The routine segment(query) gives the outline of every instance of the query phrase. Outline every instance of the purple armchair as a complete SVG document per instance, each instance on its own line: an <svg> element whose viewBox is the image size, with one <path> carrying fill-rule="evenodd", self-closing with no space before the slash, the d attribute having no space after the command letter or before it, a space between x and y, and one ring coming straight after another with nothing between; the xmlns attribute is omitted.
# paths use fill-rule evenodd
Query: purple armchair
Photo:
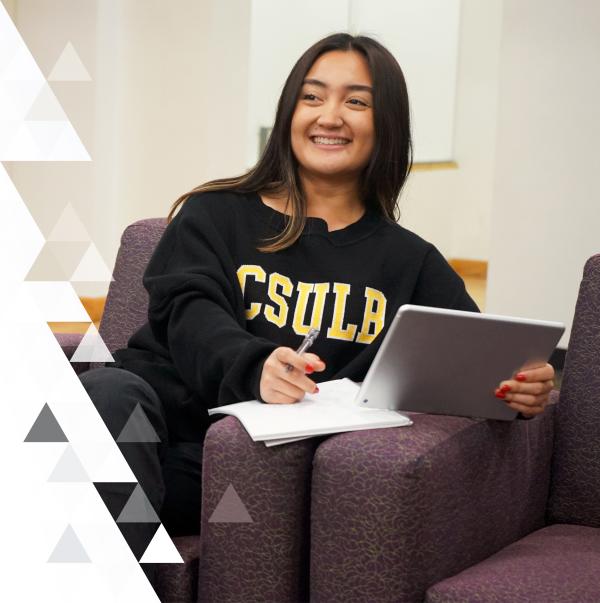
<svg viewBox="0 0 600 603"><path fill-rule="evenodd" d="M251 601L296 602L306 598L308 590L309 520L311 463L318 440L307 440L273 450L252 441L236 418L227 417L212 425L206 436L203 459L203 487L201 517L201 536L178 537L173 540L186 563L160 565L157 577L157 593L163 602L247 602ZM125 346L131 334L147 320L147 293L142 285L143 272L166 224L165 219L148 219L131 224L123 233L99 331L110 352ZM69 359L81 340L82 335L56 334ZM231 509L231 499L223 496L232 485L250 517L236 517L236 509ZM72 363L78 374L97 365L86 363ZM219 505L220 516L211 521L213 513Z"/></svg>
<svg viewBox="0 0 600 603"><path fill-rule="evenodd" d="M600 254L588 260L582 283L559 402L534 420L506 423L427 415L413 415L414 427L350 433L328 438L318 449L313 462L310 589L311 601L332 603L338 601L459 603L470 602L577 603L600 602ZM558 392L553 392L552 402L558 401Z"/></svg>
<svg viewBox="0 0 600 603"><path fill-rule="evenodd" d="M351 601L385 602L390 601L600 601L600 535L600 284L600 256L594 257L586 267L561 393L561 402L533 420L507 423L428 415L413 415L413 427L348 433L326 438L315 438L273 448L252 442L235 417L224 418L209 428L204 445L201 522L201 535L173 539L186 563L159 567L157 591L162 601L244 602ZM99 331L111 352L125 344L132 332L146 320L147 296L140 282L144 268L165 226L164 220L143 220L128 227L123 236ZM78 336L58 336L67 351L76 349ZM235 494L243 501L244 513L236 505Z"/></svg>

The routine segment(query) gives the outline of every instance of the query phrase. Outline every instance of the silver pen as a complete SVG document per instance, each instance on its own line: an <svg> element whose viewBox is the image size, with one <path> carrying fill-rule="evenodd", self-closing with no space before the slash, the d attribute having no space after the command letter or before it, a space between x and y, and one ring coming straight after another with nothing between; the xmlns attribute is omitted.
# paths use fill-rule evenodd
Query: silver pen
<svg viewBox="0 0 600 603"><path fill-rule="evenodd" d="M318 329L311 328L300 345L296 351L297 354L302 354L311 347L321 331ZM287 364L286 368L286 372L290 372L294 368L291 364Z"/></svg>

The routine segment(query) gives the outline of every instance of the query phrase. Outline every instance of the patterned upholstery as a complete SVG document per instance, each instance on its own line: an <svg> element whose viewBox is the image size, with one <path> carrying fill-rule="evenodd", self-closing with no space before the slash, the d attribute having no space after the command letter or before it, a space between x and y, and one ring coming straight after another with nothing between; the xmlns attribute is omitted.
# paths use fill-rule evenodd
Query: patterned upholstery
<svg viewBox="0 0 600 603"><path fill-rule="evenodd" d="M600 529L573 525L553 525L538 531L509 546L477 565L428 589L426 603L551 603L598 603L600 599Z"/></svg>
<svg viewBox="0 0 600 603"><path fill-rule="evenodd" d="M130 336L147 321L148 294L142 285L142 277L151 256L166 226L166 219L156 218L136 222L127 227L122 236L113 274L113 280L110 284L103 315L98 332L109 349L112 353L120 348L125 347Z"/></svg>
<svg viewBox="0 0 600 603"><path fill-rule="evenodd" d="M173 540L184 561L184 564L157 564L155 589L162 603L185 603L197 601L198 593L198 572L199 540L197 536L177 537Z"/></svg>
<svg viewBox="0 0 600 603"><path fill-rule="evenodd" d="M348 433L328 438L316 451L313 470L311 533L311 601L320 602L422 601L427 587L482 560L508 544L543 525L548 488L553 431L553 406L534 420L509 423L430 415L413 415L413 427Z"/></svg>
<svg viewBox="0 0 600 603"><path fill-rule="evenodd" d="M522 603L597 603L600 599L600 254L588 259L580 289L564 371L559 403L555 410L555 439L553 452L551 486L547 515L550 525L512 544L483 562L437 584L428 590L426 600L431 603L473 601Z"/></svg>
<svg viewBox="0 0 600 603"><path fill-rule="evenodd" d="M579 524L600 527L600 254L590 258L586 264L580 289L565 367L557 418L555 452L553 460L552 490L549 507L549 519L554 522Z"/></svg>
<svg viewBox="0 0 600 603"><path fill-rule="evenodd" d="M209 428L204 445L199 599L204 603L245 603L252 602L293 603L306 600L308 568L309 542L310 477L313 455L319 439L315 438L268 449L262 442L254 443L236 418L226 417ZM210 518L225 492L231 484L251 517L252 522L211 522Z"/></svg>

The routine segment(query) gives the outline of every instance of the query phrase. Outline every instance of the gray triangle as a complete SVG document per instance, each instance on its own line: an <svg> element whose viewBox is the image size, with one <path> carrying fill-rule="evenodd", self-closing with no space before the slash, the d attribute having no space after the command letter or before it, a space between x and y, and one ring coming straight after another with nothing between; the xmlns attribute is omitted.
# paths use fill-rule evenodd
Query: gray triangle
<svg viewBox="0 0 600 603"><path fill-rule="evenodd" d="M71 446L69 444L54 469L48 480L50 482L85 482L90 481L89 477Z"/></svg>
<svg viewBox="0 0 600 603"><path fill-rule="evenodd" d="M68 525L48 560L48 563L89 563L91 561L71 525Z"/></svg>
<svg viewBox="0 0 600 603"><path fill-rule="evenodd" d="M161 441L140 404L139 402L134 409L125 425L121 431L116 441L121 443L132 442L159 442Z"/></svg>
<svg viewBox="0 0 600 603"><path fill-rule="evenodd" d="M117 523L150 523L161 522L140 485L138 483L117 519Z"/></svg>
<svg viewBox="0 0 600 603"><path fill-rule="evenodd" d="M54 416L47 403L46 403L43 408L24 441L27 442L67 442L68 440L59 424Z"/></svg>
<svg viewBox="0 0 600 603"><path fill-rule="evenodd" d="M254 523L249 513L241 499L231 483L227 488L221 499L217 505L208 521L214 523Z"/></svg>

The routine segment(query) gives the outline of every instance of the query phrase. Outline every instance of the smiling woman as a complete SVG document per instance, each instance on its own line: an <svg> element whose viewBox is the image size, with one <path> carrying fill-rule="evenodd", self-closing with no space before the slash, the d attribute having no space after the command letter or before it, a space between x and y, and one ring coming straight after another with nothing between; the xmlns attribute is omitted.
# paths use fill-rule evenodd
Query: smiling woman
<svg viewBox="0 0 600 603"><path fill-rule="evenodd" d="M291 404L318 390L317 382L343 378L362 381L398 308L405 303L477 311L461 280L434 246L397 224L398 200L412 162L408 98L402 70L391 54L374 39L337 33L316 43L302 55L287 78L278 105L274 126L261 159L246 175L205 183L176 200L169 215L169 223L144 273L144 285L149 294L148 323L132 336L126 348L114 352L115 365L81 375L82 382L108 425L125 423L130 409L141 403L157 434L167 434L173 455L163 468L164 449L132 448L127 451L129 463L171 533L193 533L198 530L202 457L196 450L210 423L207 408L254 398L270 404ZM498 402L530 416L543 412L554 373L548 365L520 371L497 385ZM294 351L311 328L320 331L311 353ZM193 443L190 455L179 442Z"/></svg>

